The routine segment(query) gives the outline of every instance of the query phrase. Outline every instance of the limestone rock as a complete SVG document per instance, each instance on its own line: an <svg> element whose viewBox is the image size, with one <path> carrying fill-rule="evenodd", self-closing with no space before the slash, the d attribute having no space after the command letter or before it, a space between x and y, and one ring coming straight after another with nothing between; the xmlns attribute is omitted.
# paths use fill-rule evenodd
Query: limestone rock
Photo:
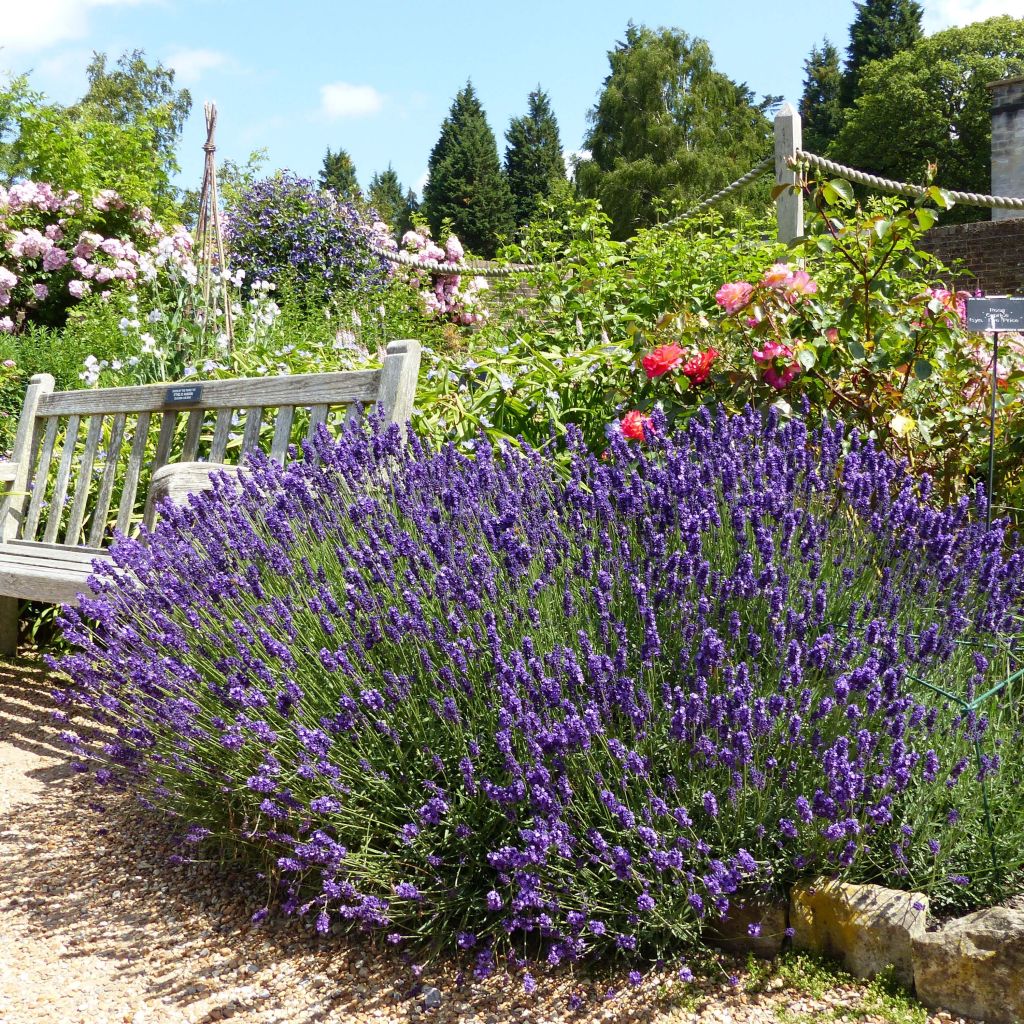
<svg viewBox="0 0 1024 1024"><path fill-rule="evenodd" d="M781 952L788 923L786 905L751 901L743 903L731 902L728 917L707 922L704 929L704 937L711 943L727 952L740 954L751 953L763 959L772 959ZM752 925L758 934L751 934Z"/></svg>
<svg viewBox="0 0 1024 1024"><path fill-rule="evenodd" d="M918 997L926 1005L946 1009L961 1015L985 1020L989 1024L1020 1024L1024 1019L1024 911L993 907L950 922L938 931L914 936L912 947L915 985Z"/></svg>
<svg viewBox="0 0 1024 1024"><path fill-rule="evenodd" d="M794 887L791 894L790 925L794 929L793 942L795 948L806 949L836 958L854 975L871 978L892 965L897 980L909 987L913 982L911 943L914 938L925 935L928 901L923 894L893 890L873 885L856 885L821 879Z"/></svg>

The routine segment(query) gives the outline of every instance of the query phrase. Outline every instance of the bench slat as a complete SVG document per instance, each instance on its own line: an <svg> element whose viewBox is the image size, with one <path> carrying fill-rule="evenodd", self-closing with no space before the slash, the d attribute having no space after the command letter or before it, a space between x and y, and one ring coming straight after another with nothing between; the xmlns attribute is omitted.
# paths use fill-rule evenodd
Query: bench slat
<svg viewBox="0 0 1024 1024"><path fill-rule="evenodd" d="M231 429L232 413L231 408L222 408L217 411L215 428L211 445L210 462L223 462Z"/></svg>
<svg viewBox="0 0 1024 1024"><path fill-rule="evenodd" d="M241 449L242 455L258 446L264 408L253 406L245 409L246 417Z"/></svg>
<svg viewBox="0 0 1024 1024"><path fill-rule="evenodd" d="M156 472L169 461L172 446L177 422L177 410L162 412L160 429L155 456L152 465L152 472ZM155 521L155 510L149 507L145 510L144 517L145 526L151 528Z"/></svg>
<svg viewBox="0 0 1024 1024"><path fill-rule="evenodd" d="M85 448L77 469L77 478L71 512L65 537L65 543L72 545L77 545L84 520L86 505L92 486L92 472L103 429L103 416L98 415L91 418L85 444Z"/></svg>
<svg viewBox="0 0 1024 1024"><path fill-rule="evenodd" d="M302 406L321 404L337 405L377 400L380 387L381 370L366 370L287 375L273 378L242 378L201 382L202 394L192 407L199 409L242 408L254 406L277 407L283 404ZM89 415L105 413L150 411L165 411L168 385L158 384L133 387L57 392L42 396L39 405L39 415Z"/></svg>
<svg viewBox="0 0 1024 1024"><path fill-rule="evenodd" d="M189 414L187 423L185 440L181 457L181 461L195 461L202 429L205 417L205 410L199 409L193 409Z"/></svg>
<svg viewBox="0 0 1024 1024"><path fill-rule="evenodd" d="M105 533L107 519L125 431L126 414L118 413L113 416L107 448L106 459L100 485L92 515L92 522L88 537L88 545L97 548Z"/></svg>
<svg viewBox="0 0 1024 1024"><path fill-rule="evenodd" d="M310 420L307 432L307 440L312 440L316 432L318 426L326 422L329 406L325 404L319 404L311 406L310 413Z"/></svg>
<svg viewBox="0 0 1024 1024"><path fill-rule="evenodd" d="M288 451L294 414L294 406L281 406L278 410L274 424L274 430L270 455L272 459L283 465Z"/></svg>
<svg viewBox="0 0 1024 1024"><path fill-rule="evenodd" d="M29 540L34 539L38 526L42 505L45 500L48 479L58 425L57 416L46 420L45 437L38 464L31 473L30 480L32 487L32 493L23 533L24 537Z"/></svg>
<svg viewBox="0 0 1024 1024"><path fill-rule="evenodd" d="M43 540L48 543L56 541L61 524L73 460L78 438L81 419L78 414L72 414L68 418L58 471L50 504Z"/></svg>
<svg viewBox="0 0 1024 1024"><path fill-rule="evenodd" d="M121 496L115 530L126 534L134 508L142 463L150 427L151 413L143 411L138 418Z"/></svg>

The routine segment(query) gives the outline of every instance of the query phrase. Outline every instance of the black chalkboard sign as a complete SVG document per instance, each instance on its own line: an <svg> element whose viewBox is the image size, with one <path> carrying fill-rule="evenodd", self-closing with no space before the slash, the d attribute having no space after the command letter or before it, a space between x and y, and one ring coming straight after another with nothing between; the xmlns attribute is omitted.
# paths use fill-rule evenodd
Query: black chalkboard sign
<svg viewBox="0 0 1024 1024"><path fill-rule="evenodd" d="M975 332L1024 330L1024 298L996 297L968 298L966 302L968 330Z"/></svg>
<svg viewBox="0 0 1024 1024"><path fill-rule="evenodd" d="M164 405L193 405L201 402L203 386L199 384L191 385L177 385L171 386L166 389Z"/></svg>

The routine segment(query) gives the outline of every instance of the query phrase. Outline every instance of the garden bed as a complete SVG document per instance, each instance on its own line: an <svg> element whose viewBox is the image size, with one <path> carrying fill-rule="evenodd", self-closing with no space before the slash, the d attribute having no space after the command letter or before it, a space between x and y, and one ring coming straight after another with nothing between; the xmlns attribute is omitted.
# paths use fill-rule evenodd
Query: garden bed
<svg viewBox="0 0 1024 1024"><path fill-rule="evenodd" d="M760 1022L804 1020L825 1014L837 1020L947 1024L957 1019L941 1013L932 1017L911 1001L796 958L750 968L730 958L705 963L697 981L683 986L669 971L653 971L633 990L623 969L580 974L563 969L537 969L538 988L532 995L500 972L483 981L457 979L459 963L440 959L416 978L409 962L393 950L338 935L318 936L298 921L277 916L256 927L248 918L265 896L251 878L215 864L171 864L172 842L165 823L134 808L127 796L114 797L102 816L82 809L95 792L88 781L70 772L52 720L48 673L36 663L0 667L0 765L5 783L0 795L0 1017L8 1024L47 1024L57 1018L70 1024L175 1024L221 1020L297 1024L316 1021L465 1021L480 1024L526 1020ZM441 1008L424 1010L416 984L436 986L442 995ZM572 993L587 995L588 1003L573 1014L566 1007Z"/></svg>

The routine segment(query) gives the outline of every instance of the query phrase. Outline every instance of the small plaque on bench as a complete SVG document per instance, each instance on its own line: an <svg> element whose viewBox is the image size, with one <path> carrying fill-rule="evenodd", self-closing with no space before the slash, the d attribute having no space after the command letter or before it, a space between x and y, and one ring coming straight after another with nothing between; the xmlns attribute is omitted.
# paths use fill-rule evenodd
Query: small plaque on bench
<svg viewBox="0 0 1024 1024"><path fill-rule="evenodd" d="M164 405L193 405L201 401L203 387L200 383L192 385L177 385L166 388Z"/></svg>

